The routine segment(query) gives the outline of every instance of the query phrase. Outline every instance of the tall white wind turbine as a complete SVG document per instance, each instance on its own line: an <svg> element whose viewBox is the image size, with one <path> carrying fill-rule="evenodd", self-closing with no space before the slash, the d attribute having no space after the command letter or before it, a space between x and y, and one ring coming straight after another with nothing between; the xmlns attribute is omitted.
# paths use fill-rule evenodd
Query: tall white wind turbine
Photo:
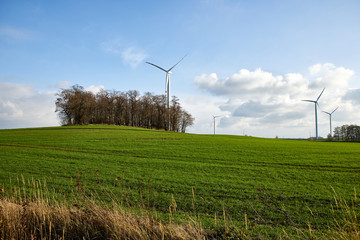
<svg viewBox="0 0 360 240"><path fill-rule="evenodd" d="M215 119L222 116L213 116L214 126L214 136L215 134L215 128L216 126Z"/></svg>
<svg viewBox="0 0 360 240"><path fill-rule="evenodd" d="M325 111L322 111L325 113L329 115L330 121L330 134L332 137L332 115L338 108L338 107L330 113Z"/></svg>
<svg viewBox="0 0 360 240"><path fill-rule="evenodd" d="M324 88L316 100L303 100L301 101L311 102L315 104L315 118L316 134L316 141L318 138L318 128L317 115L317 111L318 101L320 98L325 89L326 88Z"/></svg>
<svg viewBox="0 0 360 240"><path fill-rule="evenodd" d="M170 69L166 70L165 69L150 62L146 62L146 63L158 68L163 71L166 72L166 77L165 90L165 94L166 98L167 108L169 108L170 104L170 74L172 73L171 70L183 60L187 55L184 56L184 57L173 66Z"/></svg>

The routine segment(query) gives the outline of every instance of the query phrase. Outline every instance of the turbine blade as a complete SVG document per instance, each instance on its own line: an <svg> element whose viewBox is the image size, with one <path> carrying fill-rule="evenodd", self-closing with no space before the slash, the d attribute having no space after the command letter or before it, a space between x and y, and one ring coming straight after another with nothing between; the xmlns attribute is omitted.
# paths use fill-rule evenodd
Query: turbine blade
<svg viewBox="0 0 360 240"><path fill-rule="evenodd" d="M316 102L319 100L325 89L326 88L324 88L317 99Z"/></svg>
<svg viewBox="0 0 360 240"><path fill-rule="evenodd" d="M300 100L303 101L315 103L317 102L313 100Z"/></svg>
<svg viewBox="0 0 360 240"><path fill-rule="evenodd" d="M146 62L146 63L156 67L166 72L168 72L168 71L152 63L148 62Z"/></svg>
<svg viewBox="0 0 360 240"><path fill-rule="evenodd" d="M329 115L331 115L331 113L325 111L321 111Z"/></svg>
<svg viewBox="0 0 360 240"><path fill-rule="evenodd" d="M167 71L170 71L184 59L187 55L187 53L185 56L172 67Z"/></svg>
<svg viewBox="0 0 360 240"><path fill-rule="evenodd" d="M331 112L332 115L339 107L336 108L336 109Z"/></svg>

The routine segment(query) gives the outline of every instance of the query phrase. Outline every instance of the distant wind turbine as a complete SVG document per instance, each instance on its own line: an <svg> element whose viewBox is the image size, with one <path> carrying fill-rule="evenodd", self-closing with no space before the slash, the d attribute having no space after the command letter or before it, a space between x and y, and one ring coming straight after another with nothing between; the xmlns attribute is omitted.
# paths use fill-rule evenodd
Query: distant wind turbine
<svg viewBox="0 0 360 240"><path fill-rule="evenodd" d="M315 118L316 134L316 141L318 138L318 128L317 115L317 111L318 101L320 98L325 89L326 88L324 88L318 97L317 100L303 100L301 101L311 102L315 104Z"/></svg>
<svg viewBox="0 0 360 240"><path fill-rule="evenodd" d="M214 136L215 134L215 125L216 127L215 120L217 118L222 116L213 116L214 126Z"/></svg>
<svg viewBox="0 0 360 240"><path fill-rule="evenodd" d="M332 137L332 115L338 108L338 107L330 113L325 111L322 111L325 113L329 115L330 121L330 134Z"/></svg>
<svg viewBox="0 0 360 240"><path fill-rule="evenodd" d="M165 72L166 72L166 77L165 92L167 107L168 109L170 105L170 74L172 73L171 70L183 60L187 55L184 56L184 57L173 66L170 69L166 70L165 69L150 62L146 62L146 63L156 67Z"/></svg>

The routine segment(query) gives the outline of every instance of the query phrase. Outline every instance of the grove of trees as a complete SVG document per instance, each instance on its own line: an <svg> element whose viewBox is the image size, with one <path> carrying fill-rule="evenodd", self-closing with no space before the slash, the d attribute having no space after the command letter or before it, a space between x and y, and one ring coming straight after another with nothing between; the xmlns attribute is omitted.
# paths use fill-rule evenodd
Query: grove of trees
<svg viewBox="0 0 360 240"><path fill-rule="evenodd" d="M354 125L344 125L340 127L336 127L334 130L334 137L336 140L343 141L356 142L360 142L360 126Z"/></svg>
<svg viewBox="0 0 360 240"><path fill-rule="evenodd" d="M191 126L194 122L194 118L180 106L179 99L175 97L172 98L169 109L166 107L165 96L161 95L154 95L148 92L141 96L139 92L135 90L131 90L126 92L116 91L110 91L102 90L96 94L86 90L81 86L75 85L67 89L62 89L57 93L56 106L56 112L58 112L62 125L76 125L99 124L121 125L148 128L161 129L179 132L185 132L187 127Z"/></svg>

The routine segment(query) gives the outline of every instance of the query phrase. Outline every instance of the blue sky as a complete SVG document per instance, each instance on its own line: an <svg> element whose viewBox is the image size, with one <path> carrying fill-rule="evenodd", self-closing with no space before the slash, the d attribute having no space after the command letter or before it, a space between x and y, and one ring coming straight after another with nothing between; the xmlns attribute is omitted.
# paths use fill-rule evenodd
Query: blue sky
<svg viewBox="0 0 360 240"><path fill-rule="evenodd" d="M100 89L125 91L135 89L143 93L147 91L163 95L165 84L165 74L144 62L149 61L168 69L186 54L189 54L173 71L171 78L171 94L180 98L183 107L196 118L195 125L188 130L194 133L212 133L212 115L222 115L217 120L217 132L225 134L243 134L266 137L308 137L314 135L314 107L300 100L316 98L324 87L327 87L320 101L321 110L328 111L340 106L333 118L333 127L345 124L360 124L360 27L360 2L356 0L332 1L246 1L208 0L176 1L8 1L0 0L0 128L54 126L59 124L55 111L55 94L60 88L78 84L92 91ZM329 131L328 116L319 112L319 133L325 137Z"/></svg>

